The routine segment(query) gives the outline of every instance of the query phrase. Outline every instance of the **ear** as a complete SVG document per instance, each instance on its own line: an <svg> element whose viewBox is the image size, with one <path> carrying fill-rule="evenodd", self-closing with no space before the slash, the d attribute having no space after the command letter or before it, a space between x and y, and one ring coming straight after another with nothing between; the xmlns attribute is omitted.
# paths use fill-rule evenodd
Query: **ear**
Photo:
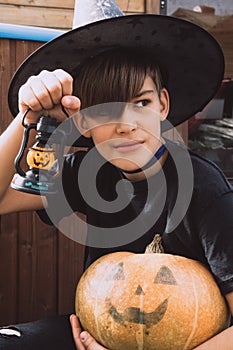
<svg viewBox="0 0 233 350"><path fill-rule="evenodd" d="M163 88L161 91L160 96L160 102L161 106L160 113L160 120L163 121L166 119L169 112L170 106L170 101L169 94L167 90L168 89Z"/></svg>
<svg viewBox="0 0 233 350"><path fill-rule="evenodd" d="M80 113L78 113L73 117L74 123L75 125L83 136L87 138L91 138L91 132L88 126L88 124L87 120L85 116L81 111Z"/></svg>

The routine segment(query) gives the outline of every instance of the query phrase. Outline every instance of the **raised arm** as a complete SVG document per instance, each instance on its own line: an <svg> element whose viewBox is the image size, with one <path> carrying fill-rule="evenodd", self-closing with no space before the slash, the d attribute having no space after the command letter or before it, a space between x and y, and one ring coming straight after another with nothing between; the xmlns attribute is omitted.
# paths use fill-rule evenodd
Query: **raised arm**
<svg viewBox="0 0 233 350"><path fill-rule="evenodd" d="M63 70L59 69L52 72L43 71L37 76L30 77L26 83L19 89L19 113L7 129L0 137L0 214L10 213L10 212L41 209L43 206L42 198L39 196L25 193L14 190L10 187L11 182L15 172L14 165L15 158L18 153L22 141L23 133L22 118L25 112L30 108L30 111L27 115L25 123L36 123L41 115L49 115L60 121L64 120L66 117L61 108L61 103L66 109L68 114L71 115L78 111L80 107L80 100L76 97L72 96L73 78Z"/></svg>

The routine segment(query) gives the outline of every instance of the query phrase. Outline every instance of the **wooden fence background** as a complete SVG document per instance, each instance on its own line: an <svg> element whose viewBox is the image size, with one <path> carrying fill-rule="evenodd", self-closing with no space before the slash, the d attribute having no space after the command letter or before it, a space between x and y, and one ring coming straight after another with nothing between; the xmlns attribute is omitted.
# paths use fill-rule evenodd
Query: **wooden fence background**
<svg viewBox="0 0 233 350"><path fill-rule="evenodd" d="M71 29L73 20L74 4L74 0L5 0L0 2L0 22L17 24L38 26L42 27L64 29ZM154 13L159 13L160 0L116 0L122 11L128 14L149 12Z"/></svg>
<svg viewBox="0 0 233 350"><path fill-rule="evenodd" d="M26 212L18 214L4 215L0 217L0 325L30 321L58 314L70 313L74 311L74 299L76 284L83 270L83 259L84 249L82 245L74 242L53 228L42 223L35 213ZM31 25L52 28L68 29L72 28L74 0L8 0L0 2L0 22L16 24ZM0 118L0 135L12 120L8 107L7 98L7 93L10 80L20 63L32 52L42 44L41 42L7 39L0 39L0 83L1 95ZM127 14L148 12L153 13L158 12L158 0L132 0L128 1L120 0L117 2Z"/></svg>
<svg viewBox="0 0 233 350"><path fill-rule="evenodd" d="M43 224L35 213L25 212L25 213L5 215L0 218L0 325L5 325L11 323L26 322L57 314L69 313L74 311L74 295L77 282L83 270L83 261L84 247L72 241L56 230ZM71 29L73 20L74 0L8 0L0 2L0 22L7 23L29 25L66 30ZM32 52L42 44L41 42L7 39L0 39L0 89L1 95L0 118L0 135L12 119L8 108L7 93L10 80L20 63ZM159 13L160 5L160 0L117 0L118 4L126 14L141 13ZM215 35L222 43L227 59L226 76L233 77L232 58L232 30L228 35L228 31L223 28ZM179 128L183 136L187 141L187 123ZM79 230L83 230L82 225Z"/></svg>
<svg viewBox="0 0 233 350"><path fill-rule="evenodd" d="M51 315L73 312L74 307L74 296L76 284L82 272L83 264L83 247L69 239L55 229L44 224L40 221L35 213L25 212L26 213L4 215L0 217L0 324L4 325L9 323L24 322L41 318ZM0 39L0 48L1 66L0 73L1 93L0 134L12 120L7 103L7 92L9 82L14 72L21 62L43 43L29 41L5 39Z"/></svg>

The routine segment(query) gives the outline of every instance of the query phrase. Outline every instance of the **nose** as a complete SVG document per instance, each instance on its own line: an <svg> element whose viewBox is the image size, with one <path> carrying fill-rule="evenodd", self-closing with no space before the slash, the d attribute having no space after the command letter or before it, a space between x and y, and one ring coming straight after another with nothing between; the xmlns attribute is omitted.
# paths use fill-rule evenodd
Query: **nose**
<svg viewBox="0 0 233 350"><path fill-rule="evenodd" d="M123 112L119 119L117 120L116 125L116 130L118 134L124 134L131 133L137 130L138 126L137 122L136 117L133 112L126 108Z"/></svg>

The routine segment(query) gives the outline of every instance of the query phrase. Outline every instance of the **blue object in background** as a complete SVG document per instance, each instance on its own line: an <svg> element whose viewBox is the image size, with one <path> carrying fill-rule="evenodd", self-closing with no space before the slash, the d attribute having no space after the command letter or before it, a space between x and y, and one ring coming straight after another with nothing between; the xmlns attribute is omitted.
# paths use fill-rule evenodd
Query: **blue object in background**
<svg viewBox="0 0 233 350"><path fill-rule="evenodd" d="M0 38L18 39L21 40L31 40L36 41L47 42L65 33L65 31L55 29L51 29L38 27L30 26L18 25L12 24L0 23Z"/></svg>

